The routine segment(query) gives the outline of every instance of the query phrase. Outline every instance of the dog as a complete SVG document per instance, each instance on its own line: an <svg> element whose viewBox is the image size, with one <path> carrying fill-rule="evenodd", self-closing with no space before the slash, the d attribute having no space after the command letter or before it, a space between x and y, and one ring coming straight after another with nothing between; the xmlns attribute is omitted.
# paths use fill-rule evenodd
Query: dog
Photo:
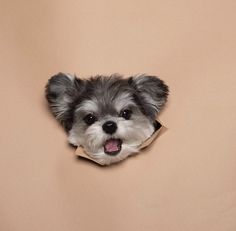
<svg viewBox="0 0 236 231"><path fill-rule="evenodd" d="M143 74L124 78L120 74L115 74L108 76L99 75L90 77L89 79L82 79L69 74L59 73L49 78L45 91L47 100L52 113L65 129L68 135L68 142L74 146L83 146L87 154L93 158L106 165L121 161L130 155L139 151L139 146L148 138L152 135L155 130L157 116L166 103L168 98L169 90L168 86L162 80L155 76L151 76Z"/></svg>

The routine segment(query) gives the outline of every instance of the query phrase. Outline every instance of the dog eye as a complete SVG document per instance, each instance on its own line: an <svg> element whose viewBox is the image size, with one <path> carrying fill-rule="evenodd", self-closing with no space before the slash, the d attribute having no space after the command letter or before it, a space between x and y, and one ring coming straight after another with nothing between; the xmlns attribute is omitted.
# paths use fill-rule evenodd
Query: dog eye
<svg viewBox="0 0 236 231"><path fill-rule="evenodd" d="M127 109L122 111L121 110L120 116L127 120L129 120L131 116L132 112L131 110Z"/></svg>
<svg viewBox="0 0 236 231"><path fill-rule="evenodd" d="M93 114L89 114L85 116L83 120L84 120L84 121L87 125L91 125L98 120L97 119Z"/></svg>

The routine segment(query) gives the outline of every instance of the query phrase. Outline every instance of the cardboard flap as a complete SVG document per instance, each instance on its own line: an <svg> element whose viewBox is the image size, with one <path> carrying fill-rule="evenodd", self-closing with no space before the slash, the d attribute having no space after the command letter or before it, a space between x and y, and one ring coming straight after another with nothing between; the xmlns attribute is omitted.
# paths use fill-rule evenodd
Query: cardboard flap
<svg viewBox="0 0 236 231"><path fill-rule="evenodd" d="M158 126L157 130L153 133L151 137L150 137L140 145L139 149L141 149L145 148L151 144L158 136L159 135L168 129L166 128L159 122L157 122L159 126ZM88 159L101 165L103 165L102 163L95 159L91 157L87 154L82 146L78 146L75 152L76 155L83 158Z"/></svg>

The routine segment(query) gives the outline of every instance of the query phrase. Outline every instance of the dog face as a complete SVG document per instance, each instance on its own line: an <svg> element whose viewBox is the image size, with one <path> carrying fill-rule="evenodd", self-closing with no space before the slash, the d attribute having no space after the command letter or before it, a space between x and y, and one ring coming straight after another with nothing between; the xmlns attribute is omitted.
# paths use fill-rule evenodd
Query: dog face
<svg viewBox="0 0 236 231"><path fill-rule="evenodd" d="M168 88L163 81L156 77L152 76L140 75L124 79L120 75L104 76L97 76L84 80L72 76L59 73L51 78L46 87L46 96L50 107L54 115L62 124L68 133L68 141L75 146L82 145L87 153L93 158L98 160L104 164L109 164L120 161L129 155L138 151L138 146L154 133L154 124L156 116L166 102L168 93Z"/></svg>

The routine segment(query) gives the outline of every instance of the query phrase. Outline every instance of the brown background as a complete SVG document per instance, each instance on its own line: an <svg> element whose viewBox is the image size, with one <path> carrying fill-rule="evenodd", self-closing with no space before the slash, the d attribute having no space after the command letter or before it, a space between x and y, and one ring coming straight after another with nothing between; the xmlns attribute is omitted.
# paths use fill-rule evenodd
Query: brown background
<svg viewBox="0 0 236 231"><path fill-rule="evenodd" d="M111 1L107 0L95 1L76 0L60 1L53 0L29 1L31 0L14 1L0 0L0 71L1 75L0 96L1 109L0 170L0 230L5 231L76 231L107 230L168 231L236 231L236 225L236 101L236 38L235 23L236 1L232 0L175 0L128 0ZM65 133L48 112L44 98L44 86L48 78L59 71L75 73L84 78L94 74L106 74L117 72L127 75L145 72L159 76L164 79L171 89L170 99L166 109L159 118L168 129L148 150L117 165L105 168L75 158L74 151L67 145Z"/></svg>

